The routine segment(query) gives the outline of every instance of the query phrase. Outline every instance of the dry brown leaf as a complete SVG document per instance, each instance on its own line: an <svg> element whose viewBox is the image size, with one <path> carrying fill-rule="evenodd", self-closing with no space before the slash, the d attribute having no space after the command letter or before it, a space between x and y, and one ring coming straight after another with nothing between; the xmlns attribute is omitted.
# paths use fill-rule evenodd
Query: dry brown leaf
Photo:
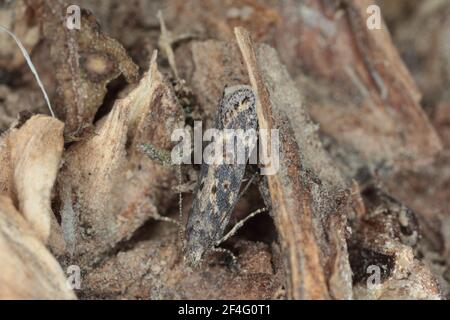
<svg viewBox="0 0 450 320"><path fill-rule="evenodd" d="M64 124L58 120L45 116L34 116L21 127L17 130L11 130L8 140L11 152L11 165L13 170L14 184L14 192L17 198L19 211L23 214L28 221L35 229L41 240L45 243L50 235L51 218L53 215L51 208L51 193L55 179L59 169L64 142L63 137Z"/></svg>
<svg viewBox="0 0 450 320"><path fill-rule="evenodd" d="M3 138L1 151L2 165L0 184L2 188L1 193L13 199L19 210L34 229L42 241L46 243L50 234L51 221L54 217L51 208L51 193L56 176L59 169L63 147L63 132L64 124L58 120L47 116L38 115L32 117L21 126L19 124L8 131Z"/></svg>
<svg viewBox="0 0 450 320"><path fill-rule="evenodd" d="M75 295L71 289L67 286L65 277L62 269L40 240L32 227L15 208L11 200L5 196L0 196L0 259L1 263L0 282L0 299L76 299Z"/></svg>
<svg viewBox="0 0 450 320"><path fill-rule="evenodd" d="M65 19L67 5L63 1L55 0L40 2L43 9L42 23L45 37L51 46L51 58L58 85L58 99L55 111L65 118L66 132L75 133L87 126L91 125L95 115L104 98L107 91L106 85L122 73L129 82L137 80L138 76L138 68L129 57L122 45L102 33L100 26L91 13L82 10L82 28L78 30L70 30L66 28Z"/></svg>

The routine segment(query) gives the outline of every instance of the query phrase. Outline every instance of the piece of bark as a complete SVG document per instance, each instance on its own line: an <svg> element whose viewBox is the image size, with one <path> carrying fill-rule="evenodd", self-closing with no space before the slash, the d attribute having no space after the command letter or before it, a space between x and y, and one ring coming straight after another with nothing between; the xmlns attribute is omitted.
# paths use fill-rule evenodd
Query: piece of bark
<svg viewBox="0 0 450 320"><path fill-rule="evenodd" d="M112 241L112 235L117 231L116 218L113 209L113 197L112 190L115 184L119 182L118 176L119 172L123 172L125 165L125 147L127 130L128 114L129 110L125 107L121 108L116 106L111 112L101 128L89 138L73 146L65 153L63 166L59 175L57 186L64 237L68 246L69 253L79 255L84 253L92 255L101 250Z"/></svg>
<svg viewBox="0 0 450 320"><path fill-rule="evenodd" d="M345 235L347 202L342 178L338 172L334 170L328 157L322 147L317 135L315 126L311 123L302 106L302 98L272 49L262 46L256 51L248 32L241 28L235 28L235 34L249 74L250 81L257 98L257 112L260 129L278 129L280 133L280 168L274 175L267 175L273 217L278 231L286 269L288 296L295 299L325 299L329 298L348 299L352 298L351 273L348 261Z"/></svg>
<svg viewBox="0 0 450 320"><path fill-rule="evenodd" d="M356 151L359 157L360 166L368 165L373 168L402 169L429 162L442 147L439 138L419 104L421 95L392 43L387 27L383 24L381 30L369 30L366 25L367 14L366 9L373 2L369 0L359 1L289 1L279 2L280 13L284 18L276 38L278 50L305 96L311 115L321 126L322 132L334 139L336 143Z"/></svg>
<svg viewBox="0 0 450 320"><path fill-rule="evenodd" d="M74 144L65 154L65 162L58 180L58 190L63 231L71 257L87 265L93 264L111 249L120 241L130 238L135 230L151 217L156 216L171 204L171 197L166 193L174 183L175 178L172 170L152 161L136 148L139 144L150 143L158 148L166 149L171 146L170 136L173 130L179 127L182 120L182 111L171 88L158 71L155 53L149 70L138 86L123 99L117 101L109 115L97 124L96 132L86 139Z"/></svg>
<svg viewBox="0 0 450 320"><path fill-rule="evenodd" d="M66 11L67 5L61 0L52 0L29 4L42 10L42 20L44 37L50 44L50 55L57 81L57 100L55 106L55 112L65 119L67 133L75 134L86 127L91 125L99 107L102 103L107 91L106 85L122 73L130 83L138 79L138 68L129 57L122 45L102 33L100 26L91 13L81 10L81 20L82 28L78 30L69 30L66 26Z"/></svg>
<svg viewBox="0 0 450 320"><path fill-rule="evenodd" d="M0 282L0 299L76 299L75 295L66 283L65 275L58 263L48 251L32 227L15 208L11 200L1 194L0 199L0 259L1 263Z"/></svg>
<svg viewBox="0 0 450 320"><path fill-rule="evenodd" d="M2 154L1 193L13 199L19 210L34 229L42 242L46 243L50 234L51 222L54 217L51 208L51 192L59 169L63 147L63 132L64 124L58 120L50 117L38 115L32 117L23 124L19 124L8 131L3 140Z"/></svg>

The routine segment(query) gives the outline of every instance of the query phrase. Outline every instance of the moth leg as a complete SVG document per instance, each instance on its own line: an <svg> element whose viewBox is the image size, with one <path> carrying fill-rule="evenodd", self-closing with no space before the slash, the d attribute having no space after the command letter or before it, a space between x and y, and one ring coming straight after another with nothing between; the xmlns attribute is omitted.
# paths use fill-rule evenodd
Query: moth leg
<svg viewBox="0 0 450 320"><path fill-rule="evenodd" d="M232 260L232 265L238 269L239 269L239 264L236 256L229 250L224 248L218 247L214 247L210 249L212 252L216 252L224 254L229 256Z"/></svg>
<svg viewBox="0 0 450 320"><path fill-rule="evenodd" d="M240 221L234 225L232 229L221 239L215 243L215 246L210 250L212 251L224 253L228 255L232 258L233 266L235 266L238 270L239 268L239 264L236 257L230 250L223 248L219 247L219 245L223 243L229 239L231 237L250 219L261 213L268 211L268 209L266 208L261 208L249 214L246 218L245 218Z"/></svg>
<svg viewBox="0 0 450 320"><path fill-rule="evenodd" d="M218 240L215 244L216 247L226 241L234 235L246 222L247 221L257 215L264 212L266 212L269 210L266 208L261 208L257 210L250 214L245 218L236 223L233 227L222 239Z"/></svg>

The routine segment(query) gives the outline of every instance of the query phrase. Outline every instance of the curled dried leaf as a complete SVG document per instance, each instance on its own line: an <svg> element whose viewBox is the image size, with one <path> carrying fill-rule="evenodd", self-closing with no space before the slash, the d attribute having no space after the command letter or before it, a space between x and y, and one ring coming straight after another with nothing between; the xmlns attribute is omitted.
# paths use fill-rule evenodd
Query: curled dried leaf
<svg viewBox="0 0 450 320"><path fill-rule="evenodd" d="M0 154L3 159L1 178L2 193L8 196L14 200L19 210L34 229L44 243L48 240L53 213L51 209L51 192L59 169L63 147L63 132L64 124L57 119L46 116L37 115L32 117L22 125L11 129L5 136Z"/></svg>
<svg viewBox="0 0 450 320"><path fill-rule="evenodd" d="M75 299L76 297L72 290L67 286L63 270L44 245L39 239L34 229L22 216L15 208L11 200L4 196L0 196L0 259L1 263L0 282L0 299Z"/></svg>

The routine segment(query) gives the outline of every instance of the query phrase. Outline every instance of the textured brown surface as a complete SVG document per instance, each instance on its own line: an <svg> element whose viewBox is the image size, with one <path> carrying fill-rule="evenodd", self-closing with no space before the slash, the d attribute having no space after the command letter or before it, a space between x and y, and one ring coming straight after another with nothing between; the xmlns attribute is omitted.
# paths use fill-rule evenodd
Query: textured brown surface
<svg viewBox="0 0 450 320"><path fill-rule="evenodd" d="M0 129L3 133L0 146L0 245L1 297L40 298L75 298L64 284L64 270L73 263L82 269L82 286L75 294L82 299L439 299L449 295L450 246L448 149L449 142L448 63L448 2L438 1L414 3L404 0L392 2L380 1L387 22L381 30L369 31L365 25L369 0L258 0L78 1L91 12L82 9L82 30L73 32L63 27L66 4L63 0L17 1L0 4L0 22L16 33L29 51L61 121L29 112L47 113L41 94L15 44L2 35L0 54ZM210 128L224 87L238 84L251 85L258 99L257 108L260 128L279 128L281 141L280 170L273 176L259 177L243 196L230 220L234 223L266 204L271 211L253 218L223 245L237 257L238 266L234 266L226 254L211 253L198 268L189 268L184 260L182 231L167 218L178 219L178 196L174 189L183 190L182 225L186 221L199 168L193 165L182 165L182 185L178 188L177 167L166 166L142 153L141 143L150 145L161 154L172 149L171 134L175 128L192 127L194 120L202 120L204 128ZM382 266L381 284L371 289L367 284L369 265ZM15 280L10 271L19 268L33 275Z"/></svg>

